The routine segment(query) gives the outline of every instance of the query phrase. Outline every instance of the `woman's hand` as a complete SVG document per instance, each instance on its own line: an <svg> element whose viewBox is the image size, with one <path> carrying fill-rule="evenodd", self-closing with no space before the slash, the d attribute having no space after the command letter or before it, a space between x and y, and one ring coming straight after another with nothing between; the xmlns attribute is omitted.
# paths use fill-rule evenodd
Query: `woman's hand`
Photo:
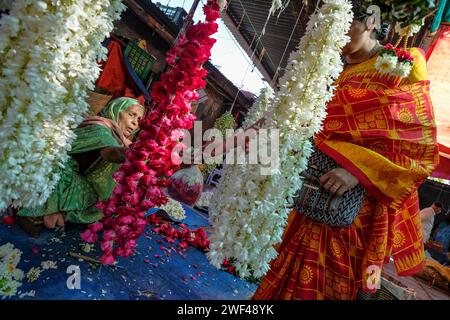
<svg viewBox="0 0 450 320"><path fill-rule="evenodd" d="M351 174L346 170L342 168L337 168L330 171L324 175L319 179L322 187L332 195L342 196L345 192L353 188L359 184L358 180Z"/></svg>
<svg viewBox="0 0 450 320"><path fill-rule="evenodd" d="M125 160L125 152L126 148L122 147L106 147L101 149L100 150L100 154L103 159L109 162L114 163L123 163Z"/></svg>

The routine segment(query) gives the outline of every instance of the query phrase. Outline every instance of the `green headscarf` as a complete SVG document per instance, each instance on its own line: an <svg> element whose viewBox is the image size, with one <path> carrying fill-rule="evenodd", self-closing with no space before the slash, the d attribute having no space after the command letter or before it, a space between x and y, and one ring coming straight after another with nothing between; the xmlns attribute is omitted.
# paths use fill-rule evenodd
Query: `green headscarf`
<svg viewBox="0 0 450 320"><path fill-rule="evenodd" d="M105 108L103 108L99 114L99 116L106 118L108 118L118 123L119 119L120 113L126 110L132 105L139 105L145 111L143 106L142 106L138 100L132 98L124 97L120 97L109 102Z"/></svg>

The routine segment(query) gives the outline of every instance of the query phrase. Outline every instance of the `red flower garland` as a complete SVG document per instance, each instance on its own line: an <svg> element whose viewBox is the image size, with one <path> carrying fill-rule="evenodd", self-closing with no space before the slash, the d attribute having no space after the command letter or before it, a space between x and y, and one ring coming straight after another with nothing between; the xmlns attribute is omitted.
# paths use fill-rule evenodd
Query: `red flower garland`
<svg viewBox="0 0 450 320"><path fill-rule="evenodd" d="M172 149L180 144L179 140L182 136L180 129L191 129L196 115L190 114L191 103L197 101L199 97L197 90L205 87L206 83L204 79L208 72L201 66L209 59L212 47L216 40L209 37L217 31L218 25L214 22L219 16L219 5L214 1L209 0L203 9L206 17L206 22L200 22L187 28L185 34L179 37L179 41L167 54L166 60L171 68L161 76L161 80L154 85L151 94L154 103L154 107L139 124L141 130L137 142L133 143L126 153L126 161L113 176L118 185L114 188L111 198L98 204L98 208L102 210L105 216L102 222L91 224L87 230L80 235L84 241L92 243L98 241L97 233L103 230L103 240L100 247L104 253L100 258L102 264L113 264L117 256L127 257L133 253L136 246L135 240L141 235L147 222L144 218L145 214L150 208L160 206L167 202L167 198L162 189L167 186L168 178L180 167L172 161Z"/></svg>

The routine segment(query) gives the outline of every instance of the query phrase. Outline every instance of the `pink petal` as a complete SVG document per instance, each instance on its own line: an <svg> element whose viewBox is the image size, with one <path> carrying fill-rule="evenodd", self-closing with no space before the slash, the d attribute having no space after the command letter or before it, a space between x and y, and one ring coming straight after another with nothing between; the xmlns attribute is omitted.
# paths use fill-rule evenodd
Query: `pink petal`
<svg viewBox="0 0 450 320"><path fill-rule="evenodd" d="M81 232L80 236L85 242L89 243L93 243L97 242L98 238L96 234L94 233L92 233L92 231L88 229L87 229L82 233Z"/></svg>
<svg viewBox="0 0 450 320"><path fill-rule="evenodd" d="M101 256L100 257L99 259L100 261L103 265L110 265L114 264L115 260L113 256L112 255L108 255L105 254Z"/></svg>
<svg viewBox="0 0 450 320"><path fill-rule="evenodd" d="M13 224L14 222L14 220L12 216L8 216L3 218L3 223L9 225Z"/></svg>
<svg viewBox="0 0 450 320"><path fill-rule="evenodd" d="M114 240L116 237L116 233L112 230L108 230L103 233L103 239L106 240Z"/></svg>
<svg viewBox="0 0 450 320"><path fill-rule="evenodd" d="M111 251L111 250L113 246L113 242L111 241L102 241L100 246L102 251L104 252L108 252Z"/></svg>
<svg viewBox="0 0 450 320"><path fill-rule="evenodd" d="M103 224L99 222L95 222L97 223L94 223L90 225L89 224L89 228L92 232L96 233L102 230L103 230Z"/></svg>

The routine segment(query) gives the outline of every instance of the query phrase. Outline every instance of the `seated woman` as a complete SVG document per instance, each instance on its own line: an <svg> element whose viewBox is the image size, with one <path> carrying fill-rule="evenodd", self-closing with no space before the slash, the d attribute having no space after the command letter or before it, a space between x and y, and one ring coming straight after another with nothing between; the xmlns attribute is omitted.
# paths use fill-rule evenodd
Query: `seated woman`
<svg viewBox="0 0 450 320"><path fill-rule="evenodd" d="M102 218L102 213L94 205L99 201L109 198L114 187L113 174L125 159L125 152L138 128L138 123L144 113L144 107L140 105L139 100L123 97L113 100L100 112L100 116L91 117L82 122L80 126L74 130L76 137L72 145L69 158L64 168L60 170L60 180L52 194L44 206L32 209L24 208L17 213L17 222L25 231L33 235L39 234L42 224L51 229L57 226L64 226L65 221L77 223L92 223Z"/></svg>

